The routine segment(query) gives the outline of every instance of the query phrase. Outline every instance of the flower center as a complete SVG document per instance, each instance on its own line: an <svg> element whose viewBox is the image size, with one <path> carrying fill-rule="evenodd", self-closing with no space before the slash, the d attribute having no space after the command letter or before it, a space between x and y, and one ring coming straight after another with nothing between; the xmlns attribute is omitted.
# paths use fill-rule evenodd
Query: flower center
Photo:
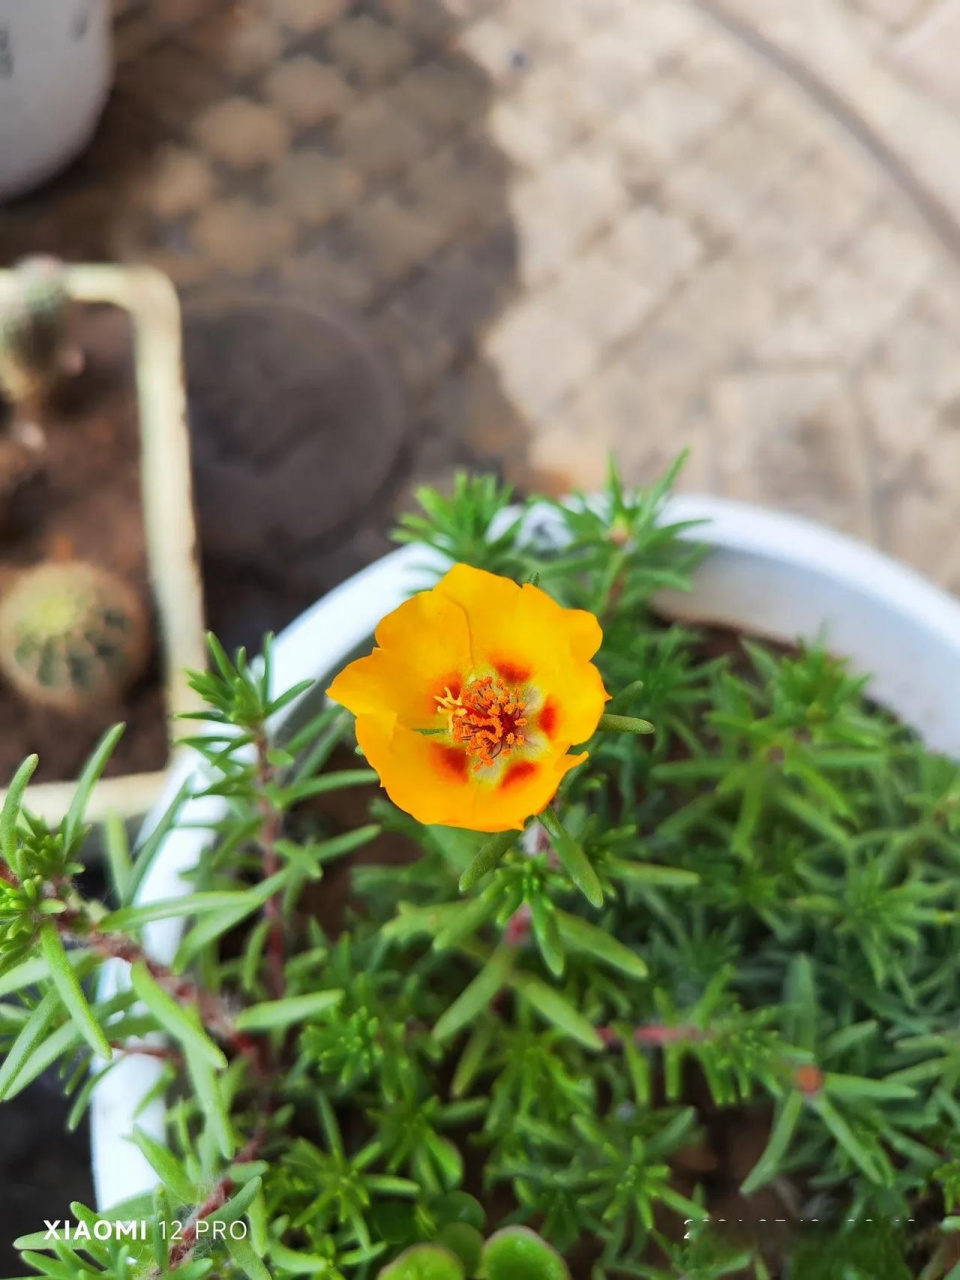
<svg viewBox="0 0 960 1280"><path fill-rule="evenodd" d="M518 692L492 676L483 676L467 682L456 697L447 686L444 696L437 696L438 711L447 716L448 728L454 743L464 746L468 755L472 757L476 768L492 764L496 758L522 746L525 741L522 726L526 724L525 705Z"/></svg>

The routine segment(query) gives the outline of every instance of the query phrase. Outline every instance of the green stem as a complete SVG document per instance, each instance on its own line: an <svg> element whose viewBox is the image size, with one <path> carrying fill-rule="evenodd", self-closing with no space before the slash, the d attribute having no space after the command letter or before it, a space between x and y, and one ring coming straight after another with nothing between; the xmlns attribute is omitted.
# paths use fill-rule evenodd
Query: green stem
<svg viewBox="0 0 960 1280"><path fill-rule="evenodd" d="M260 792L257 807L262 819L258 841L262 855L264 879L269 879L280 870L280 860L276 846L283 830L283 812L271 802L269 789L276 779L274 769L269 760L269 744L262 724L255 732L254 739L257 756L256 776ZM269 988L274 999L282 999L285 993L285 943L280 892L277 892L266 902L263 915L269 922L267 950Z"/></svg>
<svg viewBox="0 0 960 1280"><path fill-rule="evenodd" d="M465 892L472 888L481 878L496 867L508 851L520 838L522 832L512 829L497 834L483 844L462 875L459 884L460 891Z"/></svg>

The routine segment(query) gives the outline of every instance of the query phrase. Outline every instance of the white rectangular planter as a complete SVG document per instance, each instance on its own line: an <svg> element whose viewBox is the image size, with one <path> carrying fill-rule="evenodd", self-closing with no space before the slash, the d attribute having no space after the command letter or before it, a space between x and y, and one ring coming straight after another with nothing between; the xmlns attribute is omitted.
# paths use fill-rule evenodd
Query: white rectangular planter
<svg viewBox="0 0 960 1280"><path fill-rule="evenodd" d="M114 304L128 313L133 327L141 445L141 492L148 574L154 599L168 719L169 757L165 768L155 772L117 776L102 780L95 789L87 812L88 821L99 821L110 811L127 820L145 814L158 799L174 755L175 712L194 709L199 703L185 681L185 668L203 668L205 656L202 586L196 556L196 535L191 489L189 438L182 364L180 308L176 293L168 278L150 268L91 265L66 268L66 282L71 296L79 302ZM30 809L54 823L65 813L73 794L73 782L40 783L31 788ZM13 286L11 272L0 272L0 305Z"/></svg>

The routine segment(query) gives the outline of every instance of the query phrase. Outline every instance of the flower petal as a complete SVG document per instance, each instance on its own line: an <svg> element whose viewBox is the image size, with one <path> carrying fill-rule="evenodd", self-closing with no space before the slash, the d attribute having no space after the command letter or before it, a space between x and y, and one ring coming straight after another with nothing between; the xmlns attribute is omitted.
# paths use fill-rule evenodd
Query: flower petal
<svg viewBox="0 0 960 1280"><path fill-rule="evenodd" d="M454 565L436 586L436 592L461 607L469 622L470 638L475 671L492 667L509 683L519 684L532 677L544 663L565 665L587 663L602 643L602 630L596 618L589 612L564 608L538 587L528 583L521 587L511 580L462 564Z"/></svg>
<svg viewBox="0 0 960 1280"><path fill-rule="evenodd" d="M356 720L357 740L368 762L379 776L382 784L392 802L422 823L461 826L466 826L473 793L477 790L476 782L470 777L468 758L463 750L410 729L390 715L362 714Z"/></svg>
<svg viewBox="0 0 960 1280"><path fill-rule="evenodd" d="M565 774L585 760L587 753L576 755L549 755L535 759L521 757L507 764L497 785L488 789L476 787L469 820L459 823L474 830L486 832L496 832L513 828L522 829L527 818L542 811L553 798Z"/></svg>
<svg viewBox="0 0 960 1280"><path fill-rule="evenodd" d="M327 691L328 696L357 715L393 713L412 727L428 727L436 722L437 705L432 696L432 686L412 668L406 658L382 649L375 649L372 653L351 663L338 674Z"/></svg>
<svg viewBox="0 0 960 1280"><path fill-rule="evenodd" d="M551 743L562 744L564 748L584 742L596 731L605 704L609 699L598 670L590 664L585 664L568 677L562 678L555 690L552 680L546 680L542 706L533 719L531 733L538 731Z"/></svg>
<svg viewBox="0 0 960 1280"><path fill-rule="evenodd" d="M380 648L344 667L326 691L330 697L356 714L395 713L408 727L423 728L436 723L437 709L436 696L442 696L446 687L456 690L470 665L469 631L462 608L431 590L412 597L382 620L375 633Z"/></svg>
<svg viewBox="0 0 960 1280"><path fill-rule="evenodd" d="M460 604L434 588L413 596L385 617L376 629L375 640L381 648L404 655L414 669L430 679L451 672L465 673L471 665L471 641L467 615Z"/></svg>

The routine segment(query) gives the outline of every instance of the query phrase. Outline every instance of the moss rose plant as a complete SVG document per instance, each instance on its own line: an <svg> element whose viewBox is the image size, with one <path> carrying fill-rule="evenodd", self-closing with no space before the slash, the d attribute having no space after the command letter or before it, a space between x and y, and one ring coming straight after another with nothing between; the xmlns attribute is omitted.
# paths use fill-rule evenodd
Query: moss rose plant
<svg viewBox="0 0 960 1280"><path fill-rule="evenodd" d="M493 480L460 478L451 498L427 491L399 534L504 580L496 600L535 600L541 623L520 622L527 656L546 665L582 712L577 680L594 680L588 729L548 743L550 689L531 692L532 672L487 673L483 656L426 695L406 723L412 758L459 749L483 777L457 765L450 787L494 785L532 751L562 766L518 821L478 799L434 812L428 782L411 789L384 765L397 708L368 706L369 685L344 695L385 785L359 821L327 801L378 780L358 753L352 714L331 704L275 742L270 717L305 690L273 691L269 649L254 663L211 642L211 669L192 678L209 706L190 741L205 761L194 790L223 796L227 808L182 899L138 906L138 886L181 813L183 793L140 849L130 850L119 823L107 823L108 901L83 894L84 803L120 731L107 736L79 783L74 807L56 830L30 814L29 759L13 781L0 824L0 1098L12 1098L43 1071L58 1066L79 1124L94 1086L130 1053L160 1059L167 1120L163 1140L138 1129L131 1136L157 1174L157 1189L102 1216L73 1205L71 1240L36 1231L20 1240L25 1267L52 1277L321 1277L325 1280L554 1280L610 1277L859 1280L960 1277L960 1039L957 1016L960 772L864 697L863 684L821 645L785 651L662 621L652 603L661 587L683 588L701 553L690 532L657 520L673 475L646 492L624 493L614 474L603 502L554 506L565 536L560 546ZM549 619L591 616L603 638L598 651L563 657ZM183 922L181 949L168 967L144 950L143 926L162 917ZM346 859L351 871L347 906L325 913L323 895ZM376 658L386 700L409 698L401 668ZM130 978L110 997L98 994L98 969L111 960ZM510 619L479 602L476 622L510 641ZM144 1239L96 1228L113 1221L147 1220ZM409 638L419 653L450 634L441 623ZM416 795L415 817L387 799Z"/></svg>

